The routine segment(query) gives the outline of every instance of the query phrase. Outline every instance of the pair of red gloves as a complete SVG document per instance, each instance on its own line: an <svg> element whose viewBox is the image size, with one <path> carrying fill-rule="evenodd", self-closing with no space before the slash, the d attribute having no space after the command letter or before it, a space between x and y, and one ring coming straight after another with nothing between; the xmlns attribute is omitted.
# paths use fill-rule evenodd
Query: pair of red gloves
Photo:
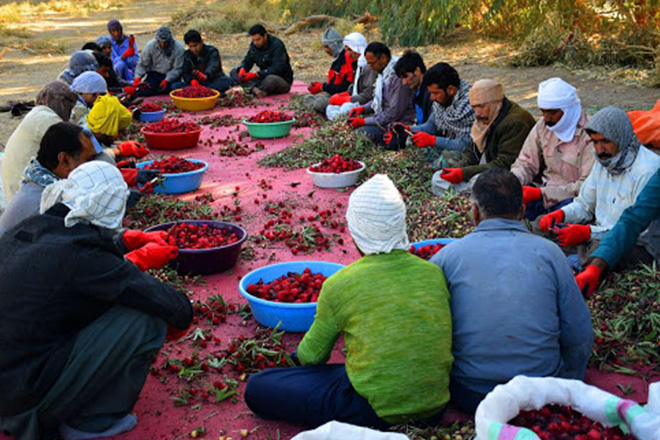
<svg viewBox="0 0 660 440"><path fill-rule="evenodd" d="M319 82L312 82L308 87L308 91L312 94L317 94L323 91L324 90L322 88L323 84Z"/></svg>
<svg viewBox="0 0 660 440"><path fill-rule="evenodd" d="M178 256L178 247L170 245L167 241L167 233L164 231L144 232L136 230L125 230L122 235L122 240L125 246L130 252L125 255L126 259L130 261L137 266L139 270L144 271L151 269L159 269L163 267L171 260Z"/></svg>
<svg viewBox="0 0 660 440"><path fill-rule="evenodd" d="M129 48L122 54L121 58L124 60L129 57L133 56L136 54L135 45L135 39L133 35L132 34L129 38L128 42Z"/></svg>
<svg viewBox="0 0 660 440"><path fill-rule="evenodd" d="M140 86L147 88L149 87L148 83L142 83L141 78L137 77L136 77L133 82L131 86L127 86L123 88L123 91L128 95L134 95L138 92L137 91Z"/></svg>
<svg viewBox="0 0 660 440"><path fill-rule="evenodd" d="M419 131L413 134L410 138L414 145L420 148L424 148L436 145L436 137L427 133ZM393 137L392 129L387 131L384 136L384 140L387 146L390 144ZM403 126L405 130L410 131L410 127L406 125L398 123L393 124Z"/></svg>
<svg viewBox="0 0 660 440"><path fill-rule="evenodd" d="M151 152L147 148L140 144L135 141L125 141L117 146L121 157L130 157L143 158Z"/></svg>
<svg viewBox="0 0 660 440"><path fill-rule="evenodd" d="M258 74L256 73L250 72L246 72L244 68L242 66L238 72L238 76L239 82L248 82L254 80L258 78Z"/></svg>

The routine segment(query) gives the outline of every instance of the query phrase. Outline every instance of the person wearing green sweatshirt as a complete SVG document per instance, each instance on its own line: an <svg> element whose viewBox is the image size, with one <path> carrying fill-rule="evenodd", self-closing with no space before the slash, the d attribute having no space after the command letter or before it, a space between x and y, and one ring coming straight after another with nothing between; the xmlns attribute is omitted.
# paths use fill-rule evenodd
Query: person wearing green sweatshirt
<svg viewBox="0 0 660 440"><path fill-rule="evenodd" d="M335 420L357 425L381 428L400 423L438 421L449 399L449 374L453 360L451 349L452 327L449 295L442 269L408 252L409 244L405 222L406 208L399 192L386 175L376 175L354 191L350 198L346 218L353 240L363 257L326 279L319 297L315 320L298 347L297 357L302 367L270 369L249 377L244 399L253 412L263 418L284 420L313 427ZM345 336L346 364L327 364L339 335Z"/></svg>

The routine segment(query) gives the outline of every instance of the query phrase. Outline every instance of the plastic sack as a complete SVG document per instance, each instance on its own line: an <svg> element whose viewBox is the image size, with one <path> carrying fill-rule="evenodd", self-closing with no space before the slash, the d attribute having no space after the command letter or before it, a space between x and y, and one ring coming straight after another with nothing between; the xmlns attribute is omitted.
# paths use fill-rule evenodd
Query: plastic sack
<svg viewBox="0 0 660 440"><path fill-rule="evenodd" d="M340 106L332 105L328 105L326 108L326 115L329 120L334 120L338 117L342 115L347 115L354 108L361 106L361 104L357 103L347 102Z"/></svg>
<svg viewBox="0 0 660 440"><path fill-rule="evenodd" d="M294 440L410 440L407 436L401 433L383 432L359 426L335 421L331 421L313 430L301 432L291 439Z"/></svg>
<svg viewBox="0 0 660 440"><path fill-rule="evenodd" d="M651 110L645 111L640 110L628 112L628 115L632 122L634 131L641 143L645 145L648 145L655 149L660 149L660 98Z"/></svg>
<svg viewBox="0 0 660 440"><path fill-rule="evenodd" d="M475 417L476 440L540 440L532 430L505 424L510 420L517 416L521 410L535 410L552 403L569 406L580 412L590 419L601 423L607 427L622 425L638 440L660 440L660 415L646 409L635 402L623 399L577 380L554 378L534 378L517 376L506 384L497 386L478 406ZM657 402L652 402L650 398L648 407L657 407Z"/></svg>

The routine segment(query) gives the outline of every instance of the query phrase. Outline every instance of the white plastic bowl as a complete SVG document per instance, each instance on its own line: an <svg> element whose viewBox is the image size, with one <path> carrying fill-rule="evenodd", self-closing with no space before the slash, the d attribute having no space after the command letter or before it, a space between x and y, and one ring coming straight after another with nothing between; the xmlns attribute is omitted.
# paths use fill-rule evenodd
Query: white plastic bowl
<svg viewBox="0 0 660 440"><path fill-rule="evenodd" d="M366 168L364 162L358 161L362 167L360 169L339 173L332 173L314 172L310 169L321 164L317 163L306 169L307 173L311 175L315 186L322 188L341 188L355 185L362 171Z"/></svg>

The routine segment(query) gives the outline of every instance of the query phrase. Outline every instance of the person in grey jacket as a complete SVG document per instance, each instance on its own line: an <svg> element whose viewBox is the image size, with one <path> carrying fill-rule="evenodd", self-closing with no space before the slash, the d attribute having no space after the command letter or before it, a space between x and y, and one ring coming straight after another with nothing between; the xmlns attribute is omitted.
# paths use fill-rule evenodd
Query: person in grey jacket
<svg viewBox="0 0 660 440"><path fill-rule="evenodd" d="M180 42L175 40L169 28L162 26L156 31L156 37L147 43L140 55L140 59L136 68L134 86L136 86L142 82L146 82L149 87L140 88L138 96L151 96L161 94L168 94L172 89L172 84L181 80L185 49Z"/></svg>

